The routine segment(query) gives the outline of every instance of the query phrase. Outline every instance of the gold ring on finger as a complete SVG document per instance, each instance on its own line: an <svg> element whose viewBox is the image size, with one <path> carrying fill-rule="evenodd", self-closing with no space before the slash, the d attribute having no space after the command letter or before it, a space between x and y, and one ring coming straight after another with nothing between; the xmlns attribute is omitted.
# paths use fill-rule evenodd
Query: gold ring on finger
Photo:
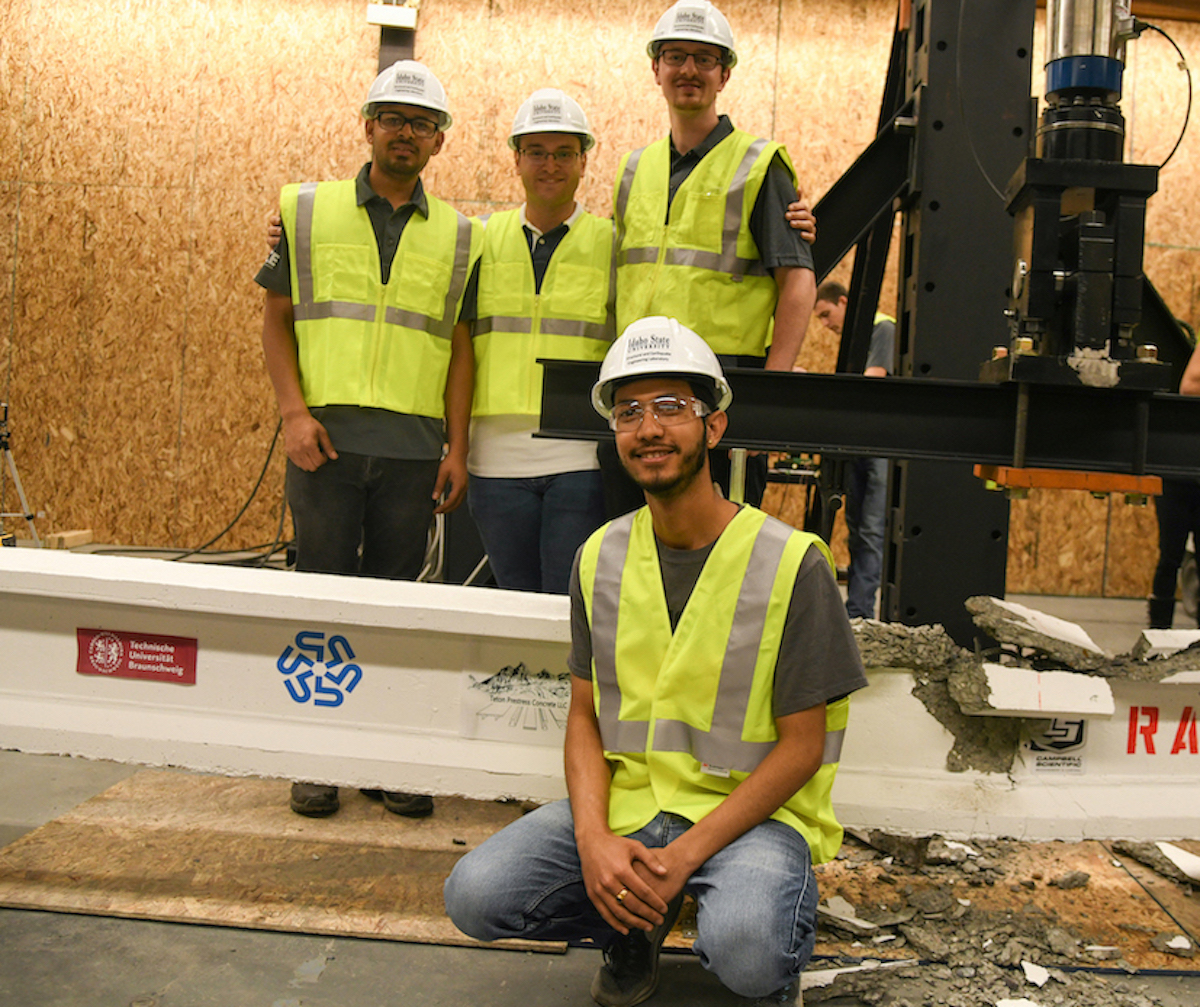
<svg viewBox="0 0 1200 1007"><path fill-rule="evenodd" d="M622 903L626 896L630 894L628 889L623 887L616 895L615 897L618 903Z"/></svg>

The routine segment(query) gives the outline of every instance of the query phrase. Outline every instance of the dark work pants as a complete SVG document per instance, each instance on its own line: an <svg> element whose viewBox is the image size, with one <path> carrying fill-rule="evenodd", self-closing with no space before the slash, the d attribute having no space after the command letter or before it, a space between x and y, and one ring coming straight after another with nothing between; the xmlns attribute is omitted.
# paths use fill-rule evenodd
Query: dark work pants
<svg viewBox="0 0 1200 1007"><path fill-rule="evenodd" d="M1200 483L1188 480L1163 479L1163 492L1155 500L1159 534L1159 558L1152 585L1152 597L1163 599L1174 599L1178 572L1183 560L1189 532L1193 534L1197 547L1200 548Z"/></svg>
<svg viewBox="0 0 1200 1007"><path fill-rule="evenodd" d="M409 580L417 578L423 564L434 503L432 498L439 462L389 459L343 452L311 473L287 462L287 496L296 532L297 570L305 572L334 573Z"/></svg>

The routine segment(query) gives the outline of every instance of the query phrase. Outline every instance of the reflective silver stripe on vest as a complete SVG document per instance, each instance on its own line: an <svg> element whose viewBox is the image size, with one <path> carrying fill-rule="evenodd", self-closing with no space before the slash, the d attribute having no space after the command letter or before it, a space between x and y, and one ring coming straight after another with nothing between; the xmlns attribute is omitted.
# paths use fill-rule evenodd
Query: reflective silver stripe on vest
<svg viewBox="0 0 1200 1007"><path fill-rule="evenodd" d="M473 325L473 336L479 336L493 332L523 334L531 333L532 329L532 320L528 317L504 316L487 316L478 318Z"/></svg>
<svg viewBox="0 0 1200 1007"><path fill-rule="evenodd" d="M330 318L344 318L373 323L376 316L376 307L353 302L335 301L314 302L312 263L312 235L315 195L319 183L309 182L300 184L298 193L294 257L297 271L297 288L294 306L294 321L320 320Z"/></svg>
<svg viewBox="0 0 1200 1007"><path fill-rule="evenodd" d="M547 318L543 318L540 323L540 331L546 334L591 339L601 341L611 341L613 337L611 328L603 323L589 322L577 320Z"/></svg>
<svg viewBox="0 0 1200 1007"><path fill-rule="evenodd" d="M722 237L722 249L720 253L680 248L668 248L663 258L664 265L688 266L726 274L738 279L744 276L767 276L768 272L759 259L740 258L736 253L738 233L746 210L746 182L753 167L769 141L760 138L752 142L735 171L726 195ZM622 250L619 255L619 265L652 263L657 261L660 250L656 245ZM637 151L630 158L618 192L618 219L623 221L625 209L632 185L635 162L641 151Z"/></svg>
<svg viewBox="0 0 1200 1007"><path fill-rule="evenodd" d="M457 305L464 292L468 279L468 267L470 260L472 225L468 218L459 213L457 219L456 245L453 272L446 299L443 319L445 327L444 338L450 338L457 319Z"/></svg>
<svg viewBox="0 0 1200 1007"><path fill-rule="evenodd" d="M734 255L690 249L673 248L667 250L664 259L664 264L688 266L728 274L737 279L747 275L764 276L769 274L761 260L740 258ZM736 235L732 244L726 247L736 248Z"/></svg>
<svg viewBox="0 0 1200 1007"><path fill-rule="evenodd" d="M839 764L845 735L845 728L835 731L826 733L822 760L823 764Z"/></svg>
<svg viewBox="0 0 1200 1007"><path fill-rule="evenodd" d="M688 752L701 763L750 773L774 746L774 742L745 742L741 740L765 622L765 616L779 566L791 532L790 528L768 520L759 529L742 583L722 664L710 731L706 732L683 722L656 720L652 747L656 751Z"/></svg>
<svg viewBox="0 0 1200 1007"><path fill-rule="evenodd" d="M618 336L615 330L616 322L616 279L618 242L615 221L611 230L611 240L609 272L609 283L606 307L606 322L609 330L607 338L612 342Z"/></svg>
<svg viewBox="0 0 1200 1007"><path fill-rule="evenodd" d="M548 318L543 318L540 323L540 332L551 335L585 338L608 342L613 338L611 328L605 324L579 320ZM486 316L476 320L473 329L473 335L477 337L489 333L503 333L526 334L532 332L532 321L530 317L508 316Z"/></svg>
<svg viewBox="0 0 1200 1007"><path fill-rule="evenodd" d="M389 306L385 313L385 323L425 332L435 337L449 340L452 336L457 317L456 307L468 279L467 267L470 259L471 222L464 215L456 213L457 221L454 261L442 316L436 318L412 311Z"/></svg>
<svg viewBox="0 0 1200 1007"><path fill-rule="evenodd" d="M629 514L611 523L605 532L599 549L593 587L591 616L593 661L599 694L599 725L604 748L614 752L645 752L648 735L648 721L621 721L619 715L622 697L617 678L615 656L621 583L635 514Z"/></svg>
<svg viewBox="0 0 1200 1007"><path fill-rule="evenodd" d="M615 236L615 248L619 249L624 239L625 231L624 221L628 202L634 178L639 161L646 148L640 148L629 155L617 192L615 211L615 220L617 224L617 230Z"/></svg>

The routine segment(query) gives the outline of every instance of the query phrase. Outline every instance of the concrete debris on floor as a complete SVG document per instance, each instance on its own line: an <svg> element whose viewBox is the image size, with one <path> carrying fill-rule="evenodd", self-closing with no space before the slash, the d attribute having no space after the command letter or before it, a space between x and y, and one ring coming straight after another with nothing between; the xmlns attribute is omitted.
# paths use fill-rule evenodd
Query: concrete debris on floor
<svg viewBox="0 0 1200 1007"><path fill-rule="evenodd" d="M822 896L818 920L817 960L805 976L805 1004L882 1004L892 1007L1027 1007L1152 1007L1177 1001L1161 999L1138 980L1142 972L1200 974L1195 956L1200 924L1200 888L1157 848L1162 844L1194 857L1200 843L1168 844L1028 843L1004 840L957 842L936 836L908 837L874 831L849 834L838 859L817 869ZM1163 870L1160 890L1141 884L1117 853L1151 861Z"/></svg>

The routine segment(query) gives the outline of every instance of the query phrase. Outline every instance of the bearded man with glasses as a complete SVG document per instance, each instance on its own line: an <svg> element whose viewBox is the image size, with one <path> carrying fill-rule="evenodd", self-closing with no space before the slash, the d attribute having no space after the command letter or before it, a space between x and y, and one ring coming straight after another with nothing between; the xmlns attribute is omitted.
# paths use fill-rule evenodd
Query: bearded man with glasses
<svg viewBox="0 0 1200 1007"><path fill-rule="evenodd" d="M512 939L590 941L605 951L590 992L601 1007L631 1007L651 997L659 983L658 953L687 893L696 900L695 955L747 1004L799 1004L798 978L813 951L818 893L812 865L836 856L842 837L830 797L848 719L849 695L867 683L824 542L719 494L708 464L727 427L732 392L716 357L699 335L669 317L639 319L612 345L592 391L592 404L609 422L621 463L643 493L645 506L598 529L577 554L571 585L571 697L565 743L566 800L545 805L490 838L458 862L445 886L446 911L458 928L480 940Z"/></svg>

